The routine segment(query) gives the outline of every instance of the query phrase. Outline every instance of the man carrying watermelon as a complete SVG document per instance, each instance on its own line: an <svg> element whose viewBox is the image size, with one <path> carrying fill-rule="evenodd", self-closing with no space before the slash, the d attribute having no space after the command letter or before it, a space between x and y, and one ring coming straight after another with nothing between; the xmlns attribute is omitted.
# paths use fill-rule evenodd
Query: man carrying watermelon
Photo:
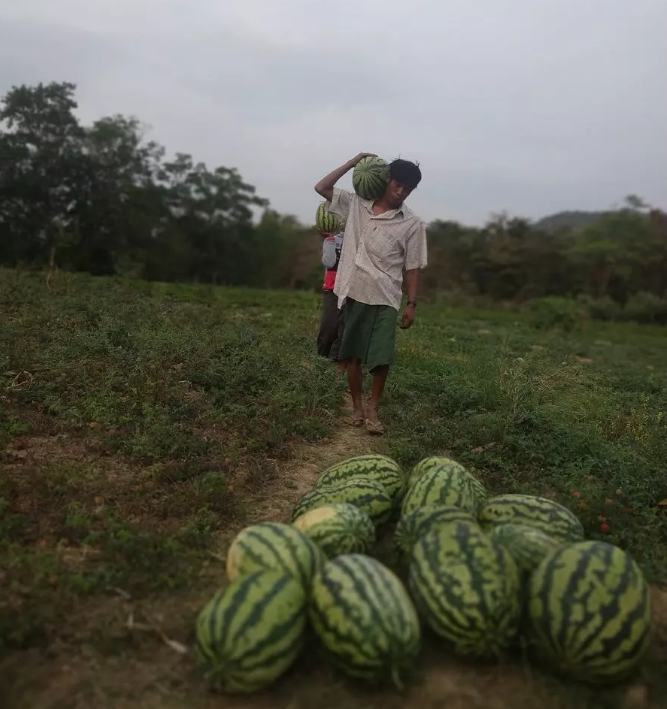
<svg viewBox="0 0 667 709"><path fill-rule="evenodd" d="M338 359L347 362L348 381L353 404L352 426L365 426L368 433L383 434L384 428L378 417L378 408L390 367L394 363L397 314L401 305L404 270L407 289L407 303L400 326L407 330L414 322L420 269L428 265L425 223L405 205L405 200L421 181L421 172L418 165L400 158L388 165L372 153L361 153L318 181L315 191L330 203L328 210L347 224L334 289L340 307L345 309L345 326ZM364 408L362 397L362 365L366 365L373 376L372 392ZM335 186L339 179L354 167L354 193Z"/></svg>

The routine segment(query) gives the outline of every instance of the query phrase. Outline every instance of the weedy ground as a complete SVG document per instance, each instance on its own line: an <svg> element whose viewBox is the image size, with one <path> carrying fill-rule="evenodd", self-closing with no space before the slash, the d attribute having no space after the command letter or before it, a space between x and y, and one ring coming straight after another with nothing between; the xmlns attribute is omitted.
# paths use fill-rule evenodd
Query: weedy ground
<svg viewBox="0 0 667 709"><path fill-rule="evenodd" d="M415 328L398 334L398 363L390 378L382 412L389 434L373 439L339 422L346 400L330 366L313 355L320 306L317 295L156 284L60 274L49 291L42 275L0 271L0 707L30 709L233 707L289 709L460 708L541 709L667 706L667 602L659 587L667 578L667 487L667 329L585 323L570 333L534 329L516 313L471 311L420 306ZM205 687L191 649L195 614L223 581L225 545L239 528L258 519L287 520L291 507L325 465L370 450L390 454L407 468L429 454L448 454L471 468L493 493L514 491L545 494L569 505L581 517L589 537L608 540L630 551L655 585L656 635L644 674L630 685L600 691L563 683L516 657L494 665L460 663L428 640L423 663L406 695L366 688L343 679L323 661L316 646L273 690L251 698L216 697Z"/></svg>

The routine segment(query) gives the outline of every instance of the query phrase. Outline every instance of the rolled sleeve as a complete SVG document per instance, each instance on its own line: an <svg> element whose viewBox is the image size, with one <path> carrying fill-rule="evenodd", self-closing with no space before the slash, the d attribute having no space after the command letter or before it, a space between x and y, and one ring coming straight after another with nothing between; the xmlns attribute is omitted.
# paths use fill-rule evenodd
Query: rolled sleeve
<svg viewBox="0 0 667 709"><path fill-rule="evenodd" d="M355 194L337 187L333 187L333 194L330 206L328 207L328 211L344 221L347 220Z"/></svg>
<svg viewBox="0 0 667 709"><path fill-rule="evenodd" d="M405 270L424 269L427 265L427 243L426 226L424 222L419 219L411 230L406 241L405 254Z"/></svg>

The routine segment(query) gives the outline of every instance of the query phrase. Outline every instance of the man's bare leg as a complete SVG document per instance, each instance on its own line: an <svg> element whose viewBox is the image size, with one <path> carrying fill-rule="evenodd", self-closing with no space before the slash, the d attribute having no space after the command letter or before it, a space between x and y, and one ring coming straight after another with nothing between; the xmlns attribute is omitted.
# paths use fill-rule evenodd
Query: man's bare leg
<svg viewBox="0 0 667 709"><path fill-rule="evenodd" d="M382 366L375 369L373 373L372 392L367 404L365 412L365 417L370 426L366 426L373 432L382 433L384 429L378 417L378 407L385 385L389 371L389 366Z"/></svg>
<svg viewBox="0 0 667 709"><path fill-rule="evenodd" d="M358 359L351 359L347 364L347 369L349 388L353 406L353 422L359 421L358 425L363 424L364 418L364 411L362 399L362 372L361 361Z"/></svg>

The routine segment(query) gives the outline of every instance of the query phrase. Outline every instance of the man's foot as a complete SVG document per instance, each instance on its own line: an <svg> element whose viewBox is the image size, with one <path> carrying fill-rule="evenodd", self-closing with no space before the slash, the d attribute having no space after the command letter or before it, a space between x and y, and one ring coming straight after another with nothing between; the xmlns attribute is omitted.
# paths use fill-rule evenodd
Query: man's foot
<svg viewBox="0 0 667 709"><path fill-rule="evenodd" d="M353 408L353 412L351 416L344 417L344 422L355 427L360 427L364 425L365 417L364 413L363 408L359 407L360 408Z"/></svg>
<svg viewBox="0 0 667 709"><path fill-rule="evenodd" d="M356 427L361 427L364 423L364 419L363 415L354 415L348 416L343 418L343 422L349 425Z"/></svg>
<svg viewBox="0 0 667 709"><path fill-rule="evenodd" d="M377 409L375 406L368 404L365 413L365 426L368 433L378 435L382 435L384 432L384 427L378 418Z"/></svg>

